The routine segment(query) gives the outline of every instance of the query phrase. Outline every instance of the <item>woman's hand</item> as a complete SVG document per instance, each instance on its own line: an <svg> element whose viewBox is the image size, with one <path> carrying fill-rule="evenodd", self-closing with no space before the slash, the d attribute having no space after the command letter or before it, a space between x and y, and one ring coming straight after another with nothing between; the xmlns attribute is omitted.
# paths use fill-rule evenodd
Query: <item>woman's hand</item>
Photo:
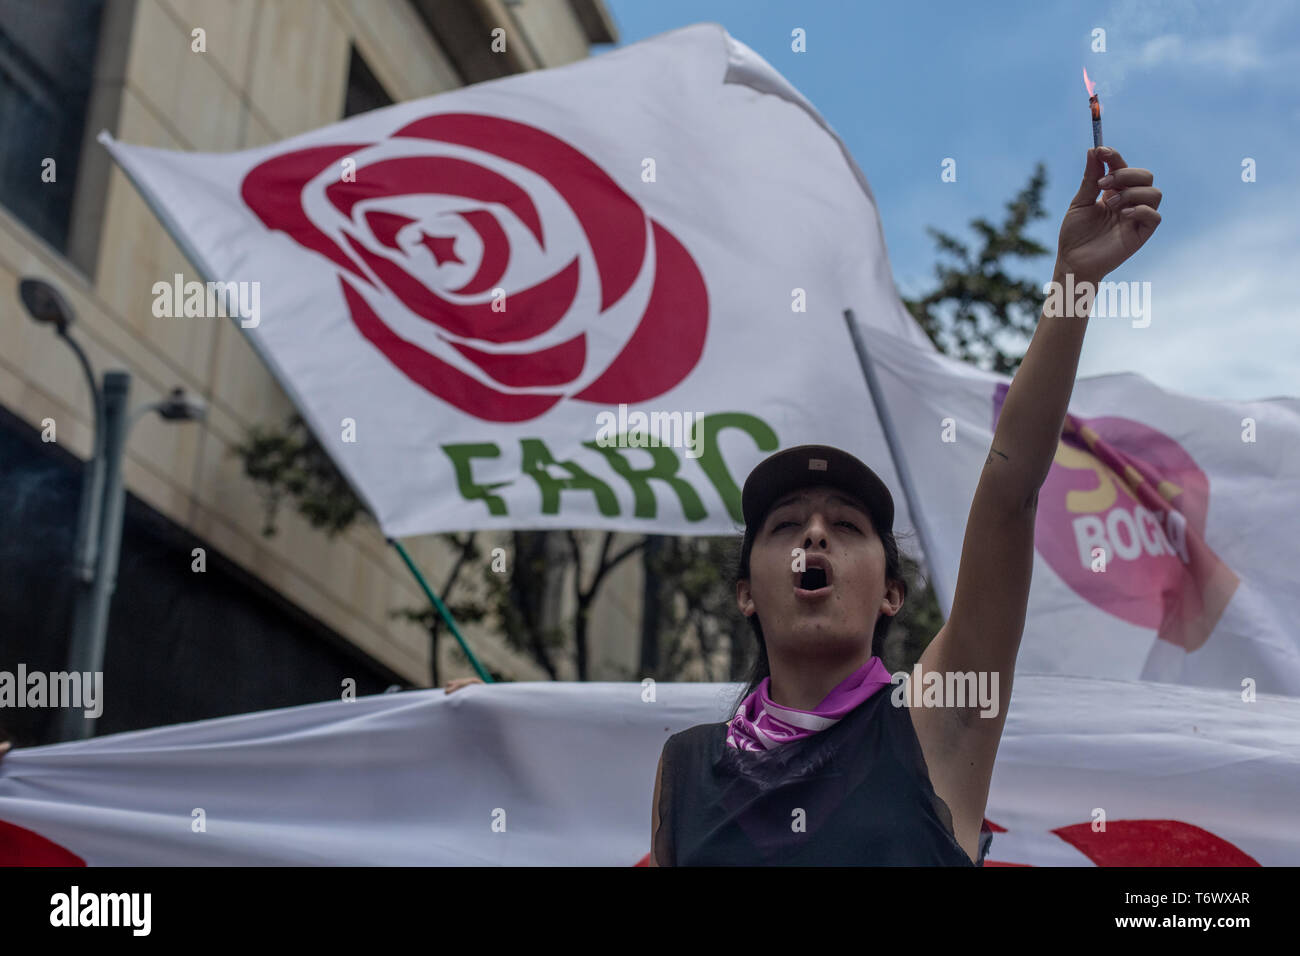
<svg viewBox="0 0 1300 956"><path fill-rule="evenodd" d="M445 693L449 695L456 690L471 684L480 684L484 683L480 678L463 678L452 680L444 687Z"/></svg>
<svg viewBox="0 0 1300 956"><path fill-rule="evenodd" d="M1074 274L1076 281L1098 282L1133 255L1151 236L1162 219L1157 210L1162 197L1161 191L1153 185L1153 174L1147 168L1129 168L1116 150L1102 147L1088 150L1084 179L1063 220L1058 240L1057 272ZM1109 174L1103 177L1103 161L1109 166Z"/></svg>

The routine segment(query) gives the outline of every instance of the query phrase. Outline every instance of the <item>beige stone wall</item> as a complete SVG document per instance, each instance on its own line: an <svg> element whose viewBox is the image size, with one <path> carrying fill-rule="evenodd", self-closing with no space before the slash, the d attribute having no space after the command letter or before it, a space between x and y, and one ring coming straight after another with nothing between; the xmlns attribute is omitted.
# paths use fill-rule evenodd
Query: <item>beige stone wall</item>
<svg viewBox="0 0 1300 956"><path fill-rule="evenodd" d="M568 0L531 0L521 4L503 6L519 28L535 57L548 65L556 65L584 58L587 54L587 48L577 16Z"/></svg>
<svg viewBox="0 0 1300 956"><path fill-rule="evenodd" d="M416 584L374 526L367 521L332 541L283 508L276 538L261 537L262 502L230 449L253 423L281 423L292 406L230 319L171 320L152 317L152 284L175 274L198 275L92 136L103 127L123 142L183 150L225 152L262 145L338 121L341 114L352 42L395 100L427 95L458 86L457 72L407 0L109 0L78 185L69 255L57 254L0 206L0 403L35 427L46 417L56 419L60 444L86 459L91 445L90 395L72 352L49 331L27 321L15 290L19 276L43 276L61 289L78 316L76 335L98 373L120 367L133 374L132 407L157 399L177 384L203 396L210 409L205 423L170 424L150 415L135 425L123 470L128 490L220 551L393 670L416 683L428 680L428 640L421 628L389 618L391 610L425 604ZM611 582L597 610L593 636L618 635L614 645L601 649L601 660L634 663L640 623L640 565L631 561ZM585 55L585 37L565 2L556 2L550 19L522 13L514 29L537 30L536 47L548 64ZM542 670L512 654L495 634L465 626L465 636L482 660L526 680L544 678ZM436 537L407 540L412 556L436 587L450 570L449 553ZM206 53L190 52L192 29L206 30Z"/></svg>

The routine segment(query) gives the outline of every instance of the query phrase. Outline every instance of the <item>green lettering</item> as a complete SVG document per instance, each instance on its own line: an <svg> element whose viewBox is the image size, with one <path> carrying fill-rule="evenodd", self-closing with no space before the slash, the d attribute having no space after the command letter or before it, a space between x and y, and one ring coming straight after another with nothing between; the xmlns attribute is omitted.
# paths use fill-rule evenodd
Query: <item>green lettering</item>
<svg viewBox="0 0 1300 956"><path fill-rule="evenodd" d="M600 513L607 517L619 514L617 499L609 487L579 466L571 462L555 462L545 445L538 439L520 439L523 456L522 471L537 483L542 494L542 514L556 514L559 510L559 496L561 491L586 490L594 494ZM568 479L555 479L546 470L547 465L554 465L568 471L572 477Z"/></svg>
<svg viewBox="0 0 1300 956"><path fill-rule="evenodd" d="M626 440L621 434L610 446L603 446L596 441L584 442L583 446L602 453L612 469L629 484L634 494L634 516L638 518L656 518L656 499L649 483L651 479L663 480L676 493L682 504L684 516L690 521L699 521L706 517L706 511L699 497L689 483L676 475L680 465L680 459L672 449L662 446L654 446L646 448L653 458L652 466L644 469L634 469L628 462L619 448Z"/></svg>
<svg viewBox="0 0 1300 956"><path fill-rule="evenodd" d="M743 522L741 491L729 473L719 449L718 436L721 431L728 428L738 428L750 434L759 450L771 452L776 450L779 443L776 433L763 420L745 413L733 412L708 415L695 421L693 438L697 447L701 449L700 465L726 506L732 519L737 522Z"/></svg>
<svg viewBox="0 0 1300 956"><path fill-rule="evenodd" d="M507 514L506 502L500 497L489 493L493 490L510 485L510 481L498 482L488 485L480 485L473 482L470 460L474 458L495 458L500 456L500 450L495 443L473 443L440 446L451 459L455 469L458 490L465 501L482 500L487 504L490 514L496 516L503 516Z"/></svg>

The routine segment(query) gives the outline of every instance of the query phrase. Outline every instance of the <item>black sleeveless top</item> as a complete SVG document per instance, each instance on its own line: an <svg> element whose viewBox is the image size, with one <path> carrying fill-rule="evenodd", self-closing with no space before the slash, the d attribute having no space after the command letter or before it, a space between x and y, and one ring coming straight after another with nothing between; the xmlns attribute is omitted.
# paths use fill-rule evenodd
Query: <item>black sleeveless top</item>
<svg viewBox="0 0 1300 956"><path fill-rule="evenodd" d="M976 864L954 838L950 809L934 791L909 712L892 704L890 688L883 688L831 727L768 751L739 751L725 745L728 723L698 725L670 737L664 746L655 859L661 866L778 865L805 866L982 866L992 835L983 831Z"/></svg>

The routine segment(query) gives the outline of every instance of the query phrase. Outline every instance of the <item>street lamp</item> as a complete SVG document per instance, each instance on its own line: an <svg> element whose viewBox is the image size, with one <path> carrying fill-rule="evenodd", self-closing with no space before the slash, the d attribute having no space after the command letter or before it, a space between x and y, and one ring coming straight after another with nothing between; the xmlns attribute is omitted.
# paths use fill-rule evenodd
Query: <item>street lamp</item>
<svg viewBox="0 0 1300 956"><path fill-rule="evenodd" d="M74 602L68 661L69 671L95 673L102 670L109 608L116 581L125 495L120 464L131 427L144 415L153 410L167 421L196 421L205 418L204 402L177 387L163 400L144 405L128 417L126 408L132 377L124 370L110 370L104 374L102 388L98 386L87 356L69 333L75 314L54 287L41 279L25 278L19 282L20 299L36 322L51 325L77 355L89 385L94 407L93 453L83 476L73 568ZM86 738L92 734L94 718L84 718L81 708L71 707L62 710L59 740Z"/></svg>
<svg viewBox="0 0 1300 956"><path fill-rule="evenodd" d="M171 421L202 421L206 416L206 406L202 399L187 392L182 387L174 387L166 400L155 403L151 406L146 406L144 410L155 408L163 419Z"/></svg>
<svg viewBox="0 0 1300 956"><path fill-rule="evenodd" d="M84 604L89 585L94 581L100 508L103 482L102 454L103 444L103 397L98 387L87 356L68 331L74 320L74 313L54 287L40 279L24 278L19 283L20 298L32 318L39 323L54 325L57 333L76 354L87 380L93 407L93 447L91 457L83 474L73 566L74 577L77 583L74 605L74 620Z"/></svg>

